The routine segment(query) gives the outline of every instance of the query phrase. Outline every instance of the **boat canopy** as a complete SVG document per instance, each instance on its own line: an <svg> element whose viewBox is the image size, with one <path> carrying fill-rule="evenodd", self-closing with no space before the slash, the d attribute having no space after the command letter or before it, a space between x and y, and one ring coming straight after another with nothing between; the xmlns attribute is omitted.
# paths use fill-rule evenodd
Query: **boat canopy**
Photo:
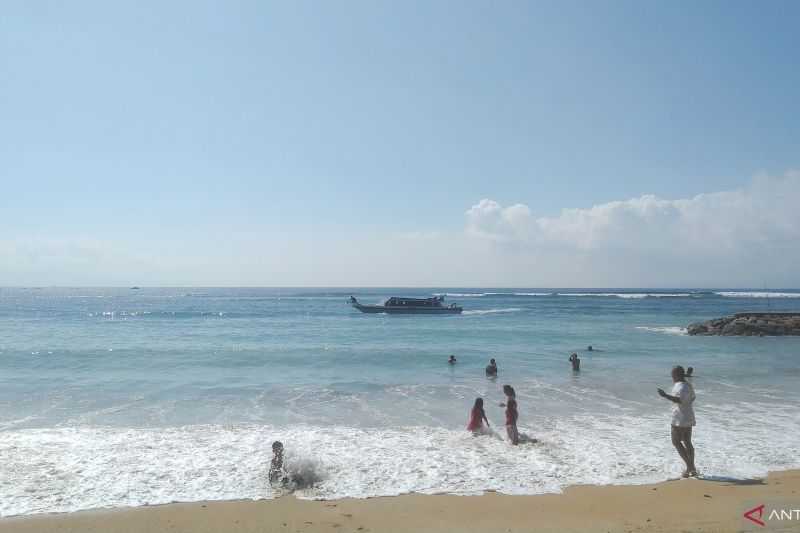
<svg viewBox="0 0 800 533"><path fill-rule="evenodd" d="M436 296L431 298L415 298L393 297L389 298L384 305L391 306L441 306L444 297Z"/></svg>

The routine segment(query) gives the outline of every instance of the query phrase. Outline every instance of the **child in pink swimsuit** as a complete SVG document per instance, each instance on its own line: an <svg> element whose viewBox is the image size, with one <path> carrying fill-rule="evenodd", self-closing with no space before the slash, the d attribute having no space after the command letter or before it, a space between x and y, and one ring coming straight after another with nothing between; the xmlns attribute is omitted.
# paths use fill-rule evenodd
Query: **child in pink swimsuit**
<svg viewBox="0 0 800 533"><path fill-rule="evenodd" d="M483 425L484 420L489 427L489 423L484 411L482 398L477 398L471 411L467 430L472 432L475 434L481 434L485 429Z"/></svg>

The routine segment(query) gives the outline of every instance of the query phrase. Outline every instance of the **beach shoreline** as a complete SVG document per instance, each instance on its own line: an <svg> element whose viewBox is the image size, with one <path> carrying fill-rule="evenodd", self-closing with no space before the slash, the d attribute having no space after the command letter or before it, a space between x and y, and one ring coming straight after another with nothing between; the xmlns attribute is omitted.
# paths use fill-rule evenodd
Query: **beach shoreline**
<svg viewBox="0 0 800 533"><path fill-rule="evenodd" d="M290 496L269 500L238 500L194 502L0 518L0 533L57 532L77 531L118 533L143 531L242 532L284 531L289 532L377 532L424 531L429 532L462 531L472 532L549 531L629 532L638 531L700 531L707 532L748 530L793 531L800 529L800 521L771 521L764 527L746 521L742 515L752 507L762 504L800 509L800 470L773 471L763 479L684 479L644 485L572 486L560 494L508 495L491 492L476 496L411 494L363 499L303 500Z"/></svg>

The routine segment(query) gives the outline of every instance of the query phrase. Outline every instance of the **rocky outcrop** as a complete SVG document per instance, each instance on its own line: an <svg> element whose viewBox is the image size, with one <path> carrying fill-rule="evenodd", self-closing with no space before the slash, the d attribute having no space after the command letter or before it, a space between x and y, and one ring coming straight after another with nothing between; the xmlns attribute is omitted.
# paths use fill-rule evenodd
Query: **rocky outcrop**
<svg viewBox="0 0 800 533"><path fill-rule="evenodd" d="M800 313L737 313L736 315L690 324L687 328L688 335L713 335L736 336L765 336L800 335Z"/></svg>

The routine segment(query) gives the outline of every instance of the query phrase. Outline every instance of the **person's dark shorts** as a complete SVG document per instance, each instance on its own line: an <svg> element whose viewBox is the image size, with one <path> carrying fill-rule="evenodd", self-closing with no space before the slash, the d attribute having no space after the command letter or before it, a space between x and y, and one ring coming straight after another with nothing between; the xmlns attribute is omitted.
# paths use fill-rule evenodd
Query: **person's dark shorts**
<svg viewBox="0 0 800 533"><path fill-rule="evenodd" d="M675 426L671 426L671 432L672 440L675 441L686 442L691 440L692 432L692 426L685 427Z"/></svg>

